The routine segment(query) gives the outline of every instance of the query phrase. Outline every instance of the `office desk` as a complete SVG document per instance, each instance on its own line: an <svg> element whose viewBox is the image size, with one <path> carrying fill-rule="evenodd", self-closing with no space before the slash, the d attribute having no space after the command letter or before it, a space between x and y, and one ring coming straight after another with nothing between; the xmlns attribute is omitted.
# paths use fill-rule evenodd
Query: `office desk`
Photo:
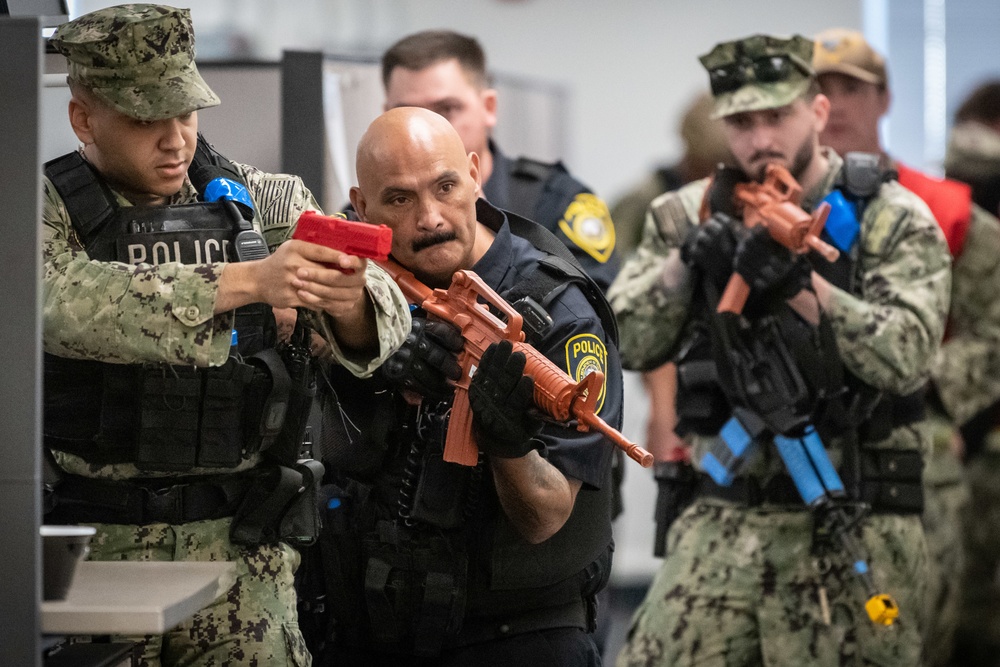
<svg viewBox="0 0 1000 667"><path fill-rule="evenodd" d="M72 587L64 601L42 601L41 606L41 628L43 633L63 635L161 634L187 619L227 590L235 581L233 564L225 562L80 562Z"/></svg>

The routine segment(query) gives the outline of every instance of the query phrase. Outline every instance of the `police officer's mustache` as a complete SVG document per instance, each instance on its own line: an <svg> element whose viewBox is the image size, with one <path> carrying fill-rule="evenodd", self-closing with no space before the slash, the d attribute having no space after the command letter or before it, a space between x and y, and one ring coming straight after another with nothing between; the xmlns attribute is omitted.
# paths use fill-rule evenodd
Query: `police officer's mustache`
<svg viewBox="0 0 1000 667"><path fill-rule="evenodd" d="M438 244L456 240L457 236L454 231L434 233L414 240L411 245L413 252L418 252L422 250Z"/></svg>

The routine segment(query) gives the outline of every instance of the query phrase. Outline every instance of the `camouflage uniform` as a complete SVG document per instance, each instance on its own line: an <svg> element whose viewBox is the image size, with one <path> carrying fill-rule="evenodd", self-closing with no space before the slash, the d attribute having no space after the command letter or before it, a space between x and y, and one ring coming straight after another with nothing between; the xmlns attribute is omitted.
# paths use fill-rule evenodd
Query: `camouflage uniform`
<svg viewBox="0 0 1000 667"><path fill-rule="evenodd" d="M1000 615L1000 597L996 592L993 575L985 580L977 574L963 586L962 577L977 567L966 552L973 553L980 564L984 555L996 565L997 542L991 536L998 527L994 522L983 532L982 527L991 515L987 500L994 492L988 488L970 486L984 481L983 471L989 469L986 452L970 460L967 476L951 447L955 425L965 423L976 414L1000 399L1000 300L994 292L982 286L1000 284L1000 267L995 260L1000 250L1000 220L973 203L970 224L962 250L954 261L952 294L947 337L940 350L931 376L948 418L936 412L931 418L935 444L925 470L925 527L932 564L932 577L929 584L928 613L933 613L928 642L931 664L948 664L957 626L961 623L977 645L983 643L982 621ZM985 590L993 605L980 603L960 619L962 590L980 600ZM1000 647L1000 624L996 625L996 645ZM969 513L970 495L979 500ZM987 536L985 546L978 539Z"/></svg>
<svg viewBox="0 0 1000 667"><path fill-rule="evenodd" d="M837 550L814 552L811 516L804 507L766 503L750 507L703 495L677 519L669 534L667 557L637 613L618 665L882 664L913 665L920 663L927 557L920 517L886 513L869 515L859 531L878 589L895 597L902 614L895 626L875 626L863 613L864 589L850 573L847 558ZM880 390L902 395L917 390L926 379L942 333L950 286L948 253L941 233L924 203L896 183L886 183L864 209L856 265L857 295L834 288L827 313L845 368ZM693 290L691 274L680 258L679 246L697 221L708 181L700 181L654 200L647 217L643 241L610 290L609 297L620 323L623 364L630 368L647 368L666 360L688 324ZM803 79L745 86L717 96L716 115L784 106L808 89ZM926 451L930 445L926 430L906 426L895 428L887 438L864 447ZM843 162L831 151L825 151L830 169L812 190L804 193L802 207L810 211L833 187ZM782 461L770 447L744 473L764 482L783 470ZM733 61L732 42L702 58L710 72L716 56ZM713 439L694 437L692 459L698 461ZM743 41L744 48L760 48L780 40L758 37ZM827 443L834 463L839 463L839 442Z"/></svg>
<svg viewBox="0 0 1000 667"><path fill-rule="evenodd" d="M969 184L973 190L973 200L991 214L1000 216L1000 133L991 126L986 125L987 119L983 117L982 122L971 119L956 123L950 134L944 162L945 173L949 177Z"/></svg>
<svg viewBox="0 0 1000 667"><path fill-rule="evenodd" d="M157 265L91 261L73 227L65 205L48 178L44 182L43 290L44 350L56 356L124 364L161 363L206 367L224 364L230 353L233 312L213 315L223 264L183 265L175 262ZM229 540L231 517L176 525L156 523L141 526L98 524L91 557L96 560L233 561L237 579L227 592L188 621L160 637L131 638L144 643L143 665L175 664L304 666L312 663L295 620L294 572L300 560L297 551L283 543L244 548ZM159 6L130 5L97 11L60 27L52 41L69 59L69 74L118 110L141 121L170 118L219 103L198 74L193 61L193 35L188 11ZM336 345L327 316L310 312L311 323L329 342L334 358L358 375L371 373L402 341L409 329L409 313L403 296L384 272L370 266L367 272L368 293L375 307L379 344L376 358L351 358ZM255 225L273 248L290 236L300 212L319 207L299 177L269 174L237 163L256 207ZM141 472L131 463L95 465L78 456L59 451L56 462L67 472L85 477L119 480L138 478ZM168 204L198 202L198 194L188 180ZM222 472L232 473L253 468L261 461L257 454ZM119 207L132 205L119 193L112 192ZM221 472L194 468L183 475Z"/></svg>
<svg viewBox="0 0 1000 667"><path fill-rule="evenodd" d="M933 377L941 399L954 423L964 424L976 414L1000 400L1000 302L995 291L983 286L1000 285L1000 267L996 260L1000 250L1000 221L974 204L973 217L963 252L954 264L954 282L949 334L938 357ZM996 430L987 437L983 450L967 458L966 478L971 501L961 526L964 536L955 535L954 526L942 539L961 539L965 549L965 560L955 572L962 572L960 609L955 611L958 627L956 638L960 655L973 659L978 655L988 665L1000 649L1000 539L1000 497L996 491L1000 477L1000 436ZM963 498L951 498L957 503Z"/></svg>
<svg viewBox="0 0 1000 667"><path fill-rule="evenodd" d="M954 258L952 290L947 339L938 354L933 373L936 400L928 400L929 417L923 427L929 429L933 445L923 472L925 506L923 521L930 559L931 576L928 583L926 647L929 665L944 665L950 662L960 603L960 584L965 560L961 534L970 494L955 443L957 426L997 399L1000 388L1000 368L997 363L1000 334L1000 304L993 293L981 286L997 282L996 252L1000 251L1000 222L981 208L971 204L967 187L954 181L942 181L895 163L900 183L925 199L943 230ZM835 74L858 80L878 89L889 90L885 59L868 44L861 32L834 28L817 34L813 65L818 75Z"/></svg>

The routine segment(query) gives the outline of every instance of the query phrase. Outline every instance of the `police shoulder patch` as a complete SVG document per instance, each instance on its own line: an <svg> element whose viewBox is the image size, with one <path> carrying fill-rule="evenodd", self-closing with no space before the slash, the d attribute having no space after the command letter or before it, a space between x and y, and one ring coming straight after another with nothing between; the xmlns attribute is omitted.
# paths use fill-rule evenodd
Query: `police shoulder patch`
<svg viewBox="0 0 1000 667"><path fill-rule="evenodd" d="M579 193L570 203L558 224L563 233L575 244L599 262L604 263L608 261L615 247L615 230L607 204L593 193Z"/></svg>
<svg viewBox="0 0 1000 667"><path fill-rule="evenodd" d="M581 381L588 375L596 371L601 372L605 377L605 382L601 384L600 393L595 406L595 413L599 412L603 405L606 391L607 359L607 348L601 339L592 333L584 333L571 337L566 344L566 369L569 376L577 383Z"/></svg>

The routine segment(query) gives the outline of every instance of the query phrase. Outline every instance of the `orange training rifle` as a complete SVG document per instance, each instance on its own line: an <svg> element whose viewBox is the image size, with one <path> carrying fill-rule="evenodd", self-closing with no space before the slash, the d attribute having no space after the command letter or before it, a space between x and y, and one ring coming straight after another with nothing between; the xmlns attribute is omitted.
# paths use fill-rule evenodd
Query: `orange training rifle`
<svg viewBox="0 0 1000 667"><path fill-rule="evenodd" d="M443 460L468 466L476 465L479 453L472 427L472 412L469 404L468 389L481 357L489 345L504 339L511 341L515 351L523 352L526 358L525 374L534 379L534 404L552 419L564 423L575 419L580 431L597 430L644 467L650 467L654 459L650 453L633 443L595 414L595 407L604 382L604 374L598 371L590 373L578 383L532 346L524 342L521 315L472 271L461 270L456 272L448 289L432 289L416 279L412 273L392 260L376 260L377 264L389 273L407 298L421 306L428 314L457 326L466 342L458 360L462 373L455 385L455 393L444 449ZM506 317L506 322L494 315L485 304L491 305Z"/></svg>
<svg viewBox="0 0 1000 667"><path fill-rule="evenodd" d="M839 256L839 251L819 238L830 209L829 203L824 202L810 215L800 207L802 188L784 167L771 163L767 168L764 181L760 183L743 183L736 185L734 195L737 207L741 207L745 227L750 228L763 225L773 239L795 254L804 254L811 250L818 251L828 262L835 262ZM749 286L739 274L733 273L719 302L717 312L741 313L750 292Z"/></svg>

